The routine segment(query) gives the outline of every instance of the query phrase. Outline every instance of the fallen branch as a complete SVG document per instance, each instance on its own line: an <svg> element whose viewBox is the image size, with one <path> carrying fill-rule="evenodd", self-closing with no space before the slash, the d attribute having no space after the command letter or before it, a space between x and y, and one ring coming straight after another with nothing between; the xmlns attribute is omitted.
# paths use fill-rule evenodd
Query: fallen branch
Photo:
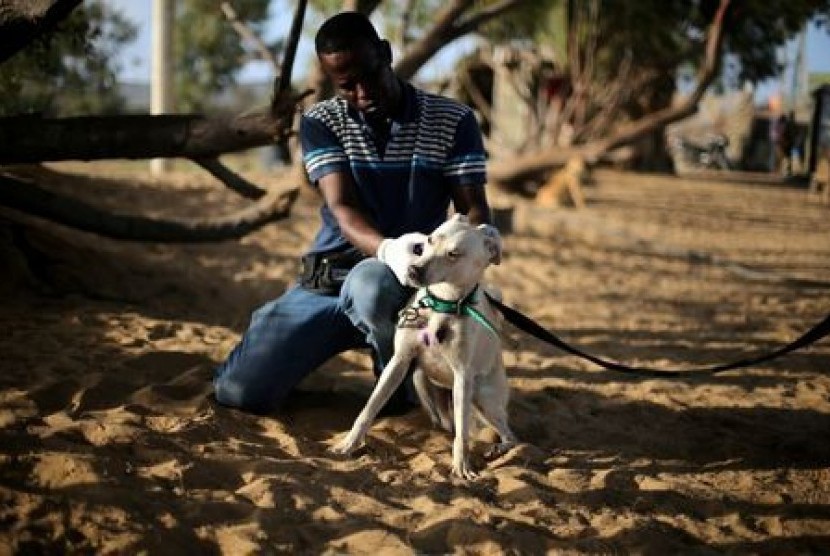
<svg viewBox="0 0 830 556"><path fill-rule="evenodd" d="M220 8L228 21L236 32L245 40L251 43L256 49L259 54L260 59L268 63L276 75L280 70L280 64L276 57L265 42L246 23L239 19L238 15L230 2L225 1L220 4Z"/></svg>
<svg viewBox="0 0 830 556"><path fill-rule="evenodd" d="M216 158L201 158L191 160L207 171L213 176L229 188L243 197L251 199L259 199L266 195L267 191L252 183L233 171L223 164Z"/></svg>
<svg viewBox="0 0 830 556"><path fill-rule="evenodd" d="M115 214L92 206L76 199L64 196L42 188L35 183L0 174L0 205L4 206L72 228L119 240L146 242L192 243L211 242L240 238L268 223L287 218L299 194L299 187L268 191L259 201L244 209L223 217L198 219L164 220L135 215Z"/></svg>
<svg viewBox="0 0 830 556"><path fill-rule="evenodd" d="M308 92L298 96L284 96L274 105L278 108L277 118L266 110L228 118L209 118L198 115L139 115L93 116L47 119L31 116L0 118L0 164L74 160L129 159L144 159L160 157L211 158L223 154L271 144L291 133L291 124L297 102Z"/></svg>
<svg viewBox="0 0 830 556"><path fill-rule="evenodd" d="M661 110L623 126L607 138L575 147L565 152L558 146L508 160L495 161L487 167L490 181L501 184L515 183L533 176L547 173L565 163L571 156L580 156L591 164L601 161L610 150L626 145L660 128L694 114L703 95L717 74L723 40L723 22L730 0L721 0L718 10L708 30L705 51L697 76L695 89L681 103Z"/></svg>

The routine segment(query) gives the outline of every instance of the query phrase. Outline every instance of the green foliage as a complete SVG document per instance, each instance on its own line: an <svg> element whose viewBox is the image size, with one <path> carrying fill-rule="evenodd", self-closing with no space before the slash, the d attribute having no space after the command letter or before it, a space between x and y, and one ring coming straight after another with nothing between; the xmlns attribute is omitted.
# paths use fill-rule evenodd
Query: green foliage
<svg viewBox="0 0 830 556"><path fill-rule="evenodd" d="M581 112L587 119L608 109L605 104L593 102L606 90L622 82L628 85L620 91L619 113L606 121L636 118L668 105L675 90L676 74L691 77L704 57L708 29L720 4L720 0L636 0L545 0L522 7L486 27L485 34L493 42L525 42L532 36L534 46L548 45L553 47L558 71L569 75L574 80L589 80L580 84L587 92ZM722 56L721 79L713 84L720 89L741 86L744 82L758 83L781 72L777 55L781 46L796 35L811 18L826 20L830 11L830 0L732 0L725 16ZM597 6L596 19L589 21L590 6ZM603 133L598 127L593 133ZM621 68L628 68L623 76Z"/></svg>
<svg viewBox="0 0 830 556"><path fill-rule="evenodd" d="M776 56L776 49L802 30L806 22L814 17L826 20L830 12L830 0L737 0L731 6L726 19L726 50L737 55L740 66L740 79L757 82L765 78L777 75L781 68ZM713 0L702 2L702 12L707 15L714 10Z"/></svg>
<svg viewBox="0 0 830 556"><path fill-rule="evenodd" d="M133 39L137 30L118 13L104 8L98 3L87 3L79 7L51 33L39 39L0 66L0 115L35 113L52 116L117 113L123 108L123 101L119 93L116 78L117 65L114 60L119 47Z"/></svg>
<svg viewBox="0 0 830 556"><path fill-rule="evenodd" d="M176 109L180 112L199 112L204 110L210 97L233 84L235 74L246 61L246 50L242 39L223 15L216 0L180 0L176 4L174 51L176 62ZM268 15L269 0L235 0L232 4L240 20L244 22L261 37L264 23Z"/></svg>
<svg viewBox="0 0 830 556"><path fill-rule="evenodd" d="M613 73L625 56L632 55L641 70L671 71L684 64L695 64L701 59L705 41L706 31L719 5L719 0L637 0L601 0L600 7L597 56L607 74ZM807 21L814 17L826 22L830 14L830 0L732 0L725 22L724 53L733 56L739 68L739 79L756 83L777 74L780 70L775 51L801 30ZM587 4L586 0L543 0L518 9L486 27L486 36L496 43L530 37L537 43L553 44L560 54L559 60L566 64L565 43L559 35L566 34L567 26L556 25L559 11L573 12L577 6Z"/></svg>

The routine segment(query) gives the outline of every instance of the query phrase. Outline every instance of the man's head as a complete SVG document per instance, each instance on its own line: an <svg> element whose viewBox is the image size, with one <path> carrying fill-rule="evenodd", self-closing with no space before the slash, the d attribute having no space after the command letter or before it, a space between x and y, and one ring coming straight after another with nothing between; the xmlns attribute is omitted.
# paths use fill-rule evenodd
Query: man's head
<svg viewBox="0 0 830 556"><path fill-rule="evenodd" d="M392 116L400 106L401 87L391 67L392 55L388 41L380 39L374 27L366 16L358 12L343 12L327 20L320 28L315 39L316 51L324 71L331 81L338 95L356 109L370 117Z"/></svg>

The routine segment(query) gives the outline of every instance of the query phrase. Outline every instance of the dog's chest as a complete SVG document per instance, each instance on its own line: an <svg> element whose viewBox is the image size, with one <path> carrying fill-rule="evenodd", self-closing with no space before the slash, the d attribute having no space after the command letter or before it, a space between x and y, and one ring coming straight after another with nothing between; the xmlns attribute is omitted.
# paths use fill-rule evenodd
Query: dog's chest
<svg viewBox="0 0 830 556"><path fill-rule="evenodd" d="M458 368L466 346L463 340L463 325L458 315L436 313L428 309L407 309L402 313L398 325L399 333L404 335L405 342L411 350L421 369L432 382L448 388L453 386L453 368Z"/></svg>
<svg viewBox="0 0 830 556"><path fill-rule="evenodd" d="M450 348L448 343L426 346L422 344L418 352L417 359L419 368L423 371L430 381L446 388L452 388L454 377L453 367L458 368L457 363L453 360L457 358L457 352Z"/></svg>

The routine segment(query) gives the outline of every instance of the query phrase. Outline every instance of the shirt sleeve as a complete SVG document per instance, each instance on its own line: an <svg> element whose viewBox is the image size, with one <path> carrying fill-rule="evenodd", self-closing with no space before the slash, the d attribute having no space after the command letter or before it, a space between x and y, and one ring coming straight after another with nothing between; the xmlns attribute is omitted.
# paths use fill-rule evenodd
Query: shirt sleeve
<svg viewBox="0 0 830 556"><path fill-rule="evenodd" d="M486 158L480 128L471 109L460 120L455 133L453 144L443 170L445 178L453 185L467 186L472 185L483 185L486 181Z"/></svg>
<svg viewBox="0 0 830 556"><path fill-rule="evenodd" d="M310 181L315 184L319 179L328 174L339 171L350 172L350 166L349 161L343 148L336 136L320 119L303 115L300 121L299 132L300 141L303 153L303 159Z"/></svg>

